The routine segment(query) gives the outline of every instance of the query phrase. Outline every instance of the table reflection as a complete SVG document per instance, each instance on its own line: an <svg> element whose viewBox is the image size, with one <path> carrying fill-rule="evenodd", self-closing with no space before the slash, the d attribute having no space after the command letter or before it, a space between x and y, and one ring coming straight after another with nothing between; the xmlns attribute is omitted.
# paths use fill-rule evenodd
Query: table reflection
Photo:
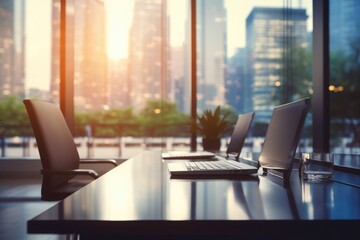
<svg viewBox="0 0 360 240"><path fill-rule="evenodd" d="M167 221L204 220L246 220L253 219L257 220L322 219L360 219L360 191L351 186L345 185L338 182L328 183L313 183L302 180L297 173L292 172L290 185L286 187L279 185L266 176L258 176L250 178L184 179L172 179L167 169L167 162L159 161L159 153L149 152L121 165L67 198L42 215L39 219L85 220L114 221L163 220ZM335 173L335 179L339 177L339 173Z"/></svg>
<svg viewBox="0 0 360 240"><path fill-rule="evenodd" d="M240 216L244 216L244 218L249 219L264 219L264 211L261 199L259 188L259 182L244 182L238 181L240 182L233 182L233 186L232 191L229 190L228 198L229 212L229 219L236 219Z"/></svg>

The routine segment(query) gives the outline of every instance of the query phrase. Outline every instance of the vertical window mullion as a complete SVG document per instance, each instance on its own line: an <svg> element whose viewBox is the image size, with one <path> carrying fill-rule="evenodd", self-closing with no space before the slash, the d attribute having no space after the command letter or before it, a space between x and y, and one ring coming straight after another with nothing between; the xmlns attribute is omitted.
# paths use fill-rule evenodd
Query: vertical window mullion
<svg viewBox="0 0 360 240"><path fill-rule="evenodd" d="M329 139L330 141L330 135L329 133L330 129L329 100L329 93L328 89L329 83L329 0L313 0L313 86L312 109L313 115L313 148L314 152L329 152L330 148Z"/></svg>
<svg viewBox="0 0 360 240"><path fill-rule="evenodd" d="M60 22L61 27L60 46L60 108L63 113L69 127L72 133L74 133L74 36L73 32L74 26L74 4L73 0L61 0L61 11L60 15L61 17Z"/></svg>
<svg viewBox="0 0 360 240"><path fill-rule="evenodd" d="M191 0L191 55L191 116L194 122L195 120L196 122L197 108L197 78L196 80L197 72L197 50L196 52L197 47L196 26L196 0ZM197 147L197 143L196 139L197 137L195 124L192 124L191 135L191 150L195 152Z"/></svg>

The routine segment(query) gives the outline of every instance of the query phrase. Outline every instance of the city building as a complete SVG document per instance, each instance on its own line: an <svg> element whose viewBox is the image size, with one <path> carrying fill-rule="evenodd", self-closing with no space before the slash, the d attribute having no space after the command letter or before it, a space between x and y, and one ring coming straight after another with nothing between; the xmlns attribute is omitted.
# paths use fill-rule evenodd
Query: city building
<svg viewBox="0 0 360 240"><path fill-rule="evenodd" d="M0 99L1 99L7 96L16 96L20 98L25 98L25 85L24 81L25 75L25 16L25 1L2 0L0 3Z"/></svg>
<svg viewBox="0 0 360 240"><path fill-rule="evenodd" d="M255 7L246 19L246 37L247 59L247 77L246 84L248 84L247 89L251 92L251 96L246 99L251 99L250 104L246 104L245 111L257 111L257 118L267 121L270 119L272 110L276 104L274 99L276 92L276 88L285 84L289 77L284 70L287 63L284 59L291 53L295 47L307 47L307 24L306 26L307 15L305 9L292 9L287 12L282 8L267 8Z"/></svg>
<svg viewBox="0 0 360 240"><path fill-rule="evenodd" d="M189 61L185 60L186 51L184 46L179 47L172 47L171 50L170 60L169 79L169 83L171 86L171 98L169 99L174 99L177 104L179 111L184 112L189 108L190 104L189 97L185 95L185 87L189 82L189 78L185 78L185 63Z"/></svg>
<svg viewBox="0 0 360 240"><path fill-rule="evenodd" d="M127 59L108 59L108 78L109 88L108 96L109 104L108 104L110 109L119 108L129 106L129 90L127 84L128 74L127 70L128 66L128 62Z"/></svg>
<svg viewBox="0 0 360 240"><path fill-rule="evenodd" d="M226 95L226 104L231 107L235 110L240 113L244 113L245 108L248 97L250 97L246 95L250 92L250 89L247 89L245 84L246 72L246 48L239 48L233 57L228 60L227 67L227 76L225 84L226 92L225 97Z"/></svg>
<svg viewBox="0 0 360 240"><path fill-rule="evenodd" d="M61 43L60 34L60 21L61 23L60 16L60 0L52 0L51 11L52 28L51 37L51 70L50 93L50 100L55 103L59 104L60 94L60 41Z"/></svg>
<svg viewBox="0 0 360 240"><path fill-rule="evenodd" d="M360 10L360 6L357 0L351 0L343 1L339 0L335 0L331 1L330 8L330 25L332 26L330 29L330 51L334 53L341 51L345 55L349 55L351 52L351 46L354 41L359 43L360 36L357 29L360 29L360 16L359 14Z"/></svg>
<svg viewBox="0 0 360 240"><path fill-rule="evenodd" d="M197 106L198 112L208 108L215 108L216 106L225 104L225 91L226 61L226 13L223 0L201 0L197 2L197 47Z"/></svg>
<svg viewBox="0 0 360 240"><path fill-rule="evenodd" d="M103 0L89 0L87 1L75 1L75 7L74 36L74 103L79 110L89 110L106 109L108 106L108 84L107 63L106 34L105 8Z"/></svg>
<svg viewBox="0 0 360 240"><path fill-rule="evenodd" d="M136 111L140 110L145 105L148 100L161 99L162 95L166 100L169 90L166 82L168 75L168 42L165 31L162 27L166 18L165 12L162 0L136 0L134 6L134 13L129 35L128 74L128 79L127 86L130 102Z"/></svg>

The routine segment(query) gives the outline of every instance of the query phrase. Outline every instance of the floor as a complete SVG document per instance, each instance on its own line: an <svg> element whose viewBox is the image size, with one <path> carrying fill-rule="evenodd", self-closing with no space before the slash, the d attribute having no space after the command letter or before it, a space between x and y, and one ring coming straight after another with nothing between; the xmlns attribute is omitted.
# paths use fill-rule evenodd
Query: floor
<svg viewBox="0 0 360 240"><path fill-rule="evenodd" d="M13 179L0 179L0 239L17 240L17 239L22 240L32 239L41 240L59 240L66 239L65 236L58 235L36 234L27 234L27 221L36 216L56 203L57 202L47 202L40 199L41 180L33 178Z"/></svg>

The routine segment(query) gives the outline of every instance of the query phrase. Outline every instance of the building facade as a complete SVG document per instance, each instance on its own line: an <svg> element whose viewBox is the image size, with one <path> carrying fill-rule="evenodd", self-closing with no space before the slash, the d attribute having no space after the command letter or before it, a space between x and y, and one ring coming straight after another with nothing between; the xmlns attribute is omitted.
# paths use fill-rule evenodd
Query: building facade
<svg viewBox="0 0 360 240"><path fill-rule="evenodd" d="M227 69L227 76L225 84L226 90L226 103L239 113L244 113L246 104L247 94L250 92L249 89L246 89L245 81L246 77L246 48L239 48L235 54L228 60Z"/></svg>
<svg viewBox="0 0 360 240"><path fill-rule="evenodd" d="M157 0L147 0L143 1L136 0L134 6L134 10L132 23L130 28L129 39L128 70L128 80L127 85L129 97L129 104L133 106L136 111L142 109L145 105L147 101L157 99L167 99L167 94L169 91L169 85L167 84L168 74L168 41L166 35L162 26L166 20L164 6L165 2Z"/></svg>
<svg viewBox="0 0 360 240"><path fill-rule="evenodd" d="M201 111L207 108L214 108L219 105L224 107L225 103L225 87L226 65L226 45L227 41L226 36L226 12L223 0L201 0L197 2L197 107L199 111Z"/></svg>
<svg viewBox="0 0 360 240"><path fill-rule="evenodd" d="M10 95L15 96L21 99L25 97L25 1L23 0L18 1L8 0L2 0L0 3L0 77L0 99Z"/></svg>
<svg viewBox="0 0 360 240"><path fill-rule="evenodd" d="M276 88L280 87L289 81L289 76L287 72L289 61L289 56L294 49L298 47L306 48L307 44L307 15L305 9L289 9L286 11L282 8L264 8L256 7L251 11L246 20L246 37L247 59L247 67L246 88L251 92L248 100L250 100L245 107L245 111L256 111L258 120L269 121L273 108L277 104L274 100L277 96L274 95L279 93Z"/></svg>
<svg viewBox="0 0 360 240"><path fill-rule="evenodd" d="M330 51L334 53L341 52L348 56L351 52L350 46L354 41L359 42L360 38L360 34L358 33L358 29L360 29L360 5L357 0L349 0L345 1L337 0L331 0L330 3L330 41Z"/></svg>

